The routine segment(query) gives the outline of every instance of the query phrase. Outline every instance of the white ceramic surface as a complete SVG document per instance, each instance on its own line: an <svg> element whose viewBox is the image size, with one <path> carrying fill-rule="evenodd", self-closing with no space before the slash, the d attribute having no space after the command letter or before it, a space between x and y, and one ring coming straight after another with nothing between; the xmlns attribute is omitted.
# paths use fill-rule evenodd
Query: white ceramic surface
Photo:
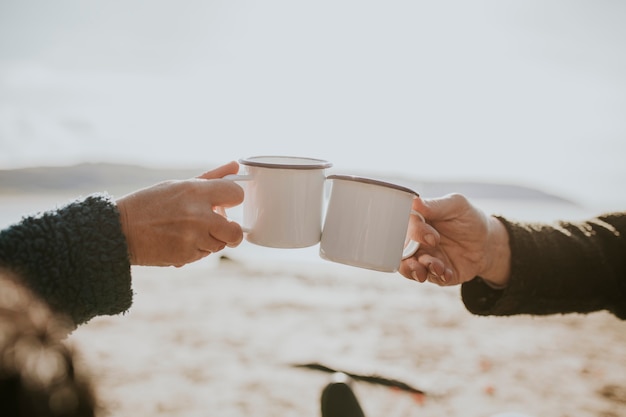
<svg viewBox="0 0 626 417"><path fill-rule="evenodd" d="M396 272L403 257L407 256L405 245L413 198L418 194L412 190L379 181L355 177L334 175L327 178L332 181L332 187L323 228L320 249L320 256L328 260L354 266L386 272ZM413 252L418 249L415 241L411 249L406 249Z"/></svg>
<svg viewBox="0 0 626 417"><path fill-rule="evenodd" d="M324 195L325 169L332 165L326 161L308 158L277 156L261 156L243 159L239 161L245 170L245 175L233 178L241 180L245 191L243 207L243 226L248 232L245 238L250 242L262 246L278 248L300 248L312 246L319 243L321 235Z"/></svg>

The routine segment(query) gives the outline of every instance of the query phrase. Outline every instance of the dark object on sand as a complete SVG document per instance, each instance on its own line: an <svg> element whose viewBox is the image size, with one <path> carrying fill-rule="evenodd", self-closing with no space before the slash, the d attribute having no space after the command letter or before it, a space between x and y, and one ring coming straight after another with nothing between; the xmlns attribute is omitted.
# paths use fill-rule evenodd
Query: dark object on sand
<svg viewBox="0 0 626 417"><path fill-rule="evenodd" d="M356 381L361 381L385 386L398 389L415 394L426 395L424 391L413 387L401 381L390 379L377 375L360 375L341 370L336 370L321 364L315 363L310 363L308 364L295 364L294 367L302 368L320 371L333 374L336 373L342 373L350 377Z"/></svg>
<svg viewBox="0 0 626 417"><path fill-rule="evenodd" d="M321 395L321 413L322 417L365 417L364 413L351 387L351 378L345 374L341 373L334 373L332 381L325 386Z"/></svg>

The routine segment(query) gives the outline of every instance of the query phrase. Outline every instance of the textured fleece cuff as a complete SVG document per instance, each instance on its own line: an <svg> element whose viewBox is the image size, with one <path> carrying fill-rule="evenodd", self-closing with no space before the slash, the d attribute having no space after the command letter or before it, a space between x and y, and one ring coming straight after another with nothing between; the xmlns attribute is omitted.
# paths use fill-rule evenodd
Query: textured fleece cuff
<svg viewBox="0 0 626 417"><path fill-rule="evenodd" d="M625 296L622 289L625 281L623 268L624 246L623 234L619 228L624 226L624 216L620 215L577 223L562 222L553 225L511 222L499 217L509 233L511 249L511 275L508 286L502 290L490 288L479 277L462 285L461 293L464 303L471 313L483 315L499 315L528 314L539 315L563 313L587 313L600 310L608 310L620 318L625 318Z"/></svg>
<svg viewBox="0 0 626 417"><path fill-rule="evenodd" d="M126 311L132 303L130 265L125 239L121 228L118 210L110 197L103 194L94 194L82 200L75 201L61 208L25 218L20 222L0 232L0 264L18 273L29 287L56 311L69 315L76 324L84 323L95 316L116 314Z"/></svg>

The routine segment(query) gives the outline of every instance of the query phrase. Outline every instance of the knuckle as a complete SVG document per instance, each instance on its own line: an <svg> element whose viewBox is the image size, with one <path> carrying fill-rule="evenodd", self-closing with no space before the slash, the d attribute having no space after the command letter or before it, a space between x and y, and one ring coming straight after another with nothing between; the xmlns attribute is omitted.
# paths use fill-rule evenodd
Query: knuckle
<svg viewBox="0 0 626 417"><path fill-rule="evenodd" d="M448 196L452 201L459 202L463 202L467 201L466 197L462 194L460 193L453 193Z"/></svg>

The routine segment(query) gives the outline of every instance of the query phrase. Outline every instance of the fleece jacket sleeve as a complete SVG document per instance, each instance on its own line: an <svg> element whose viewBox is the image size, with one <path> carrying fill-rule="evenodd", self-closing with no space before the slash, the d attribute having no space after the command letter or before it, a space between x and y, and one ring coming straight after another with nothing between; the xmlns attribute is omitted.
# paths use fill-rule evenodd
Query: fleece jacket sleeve
<svg viewBox="0 0 626 417"><path fill-rule="evenodd" d="M50 305L53 310L68 315L78 325L98 315L112 315L126 311L132 303L130 265L126 243L121 227L118 210L111 198L103 194L94 194L84 199L75 201L61 208L25 218L0 232L0 266L17 273L31 290Z"/></svg>
<svg viewBox="0 0 626 417"><path fill-rule="evenodd" d="M465 305L471 313L482 315L502 315L525 314L541 315L561 313L587 313L606 309L620 319L626 319L626 213L611 213L580 223L562 222L551 225L512 222L500 217L509 234L511 250L511 275L508 287L501 290L491 288L479 277L462 285L461 294Z"/></svg>

